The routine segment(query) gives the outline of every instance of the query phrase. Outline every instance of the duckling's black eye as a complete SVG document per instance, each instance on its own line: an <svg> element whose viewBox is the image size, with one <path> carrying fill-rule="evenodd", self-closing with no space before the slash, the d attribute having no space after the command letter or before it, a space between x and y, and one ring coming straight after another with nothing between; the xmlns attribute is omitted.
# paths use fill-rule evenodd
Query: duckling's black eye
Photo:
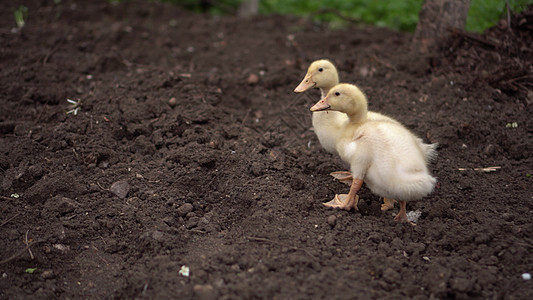
<svg viewBox="0 0 533 300"><path fill-rule="evenodd" d="M336 97L337 96L340 96L340 92L335 92Z"/></svg>
<svg viewBox="0 0 533 300"><path fill-rule="evenodd" d="M318 71L321 72L323 71L323 68L319 68Z"/></svg>

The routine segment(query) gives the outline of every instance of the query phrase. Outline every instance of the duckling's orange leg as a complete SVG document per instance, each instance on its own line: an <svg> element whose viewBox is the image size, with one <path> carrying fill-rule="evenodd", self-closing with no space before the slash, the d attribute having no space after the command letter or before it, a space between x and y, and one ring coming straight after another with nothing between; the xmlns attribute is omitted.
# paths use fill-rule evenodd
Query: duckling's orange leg
<svg viewBox="0 0 533 300"><path fill-rule="evenodd" d="M332 176L336 179L340 181L342 183L349 185L351 185L353 180L352 175L350 172L344 171L336 171L329 174ZM395 207L394 206L397 201L393 199L385 198L384 197L383 203L381 206L381 211L385 211Z"/></svg>
<svg viewBox="0 0 533 300"><path fill-rule="evenodd" d="M344 209L349 211L353 208L355 211L359 211L357 206L359 198L357 194L363 184L363 180L361 179L354 178L351 185L350 189L349 194L339 194L335 195L334 199L328 202L322 204L328 207Z"/></svg>
<svg viewBox="0 0 533 300"><path fill-rule="evenodd" d="M388 198L384 198L383 200L383 204L381 206L381 210L384 211L388 210L392 208L394 208L394 206L397 201L393 199Z"/></svg>
<svg viewBox="0 0 533 300"><path fill-rule="evenodd" d="M405 223L411 223L413 226L414 224L409 221L407 217L406 210L406 201L402 201L400 200L399 199L400 209L399 213L395 216L395 220L396 222Z"/></svg>

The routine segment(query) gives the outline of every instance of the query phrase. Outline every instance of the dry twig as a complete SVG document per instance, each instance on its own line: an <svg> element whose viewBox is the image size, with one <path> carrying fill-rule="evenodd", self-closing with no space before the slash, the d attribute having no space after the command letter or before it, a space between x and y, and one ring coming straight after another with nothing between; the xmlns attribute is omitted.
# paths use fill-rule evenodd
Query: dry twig
<svg viewBox="0 0 533 300"><path fill-rule="evenodd" d="M494 167L489 167L467 168L458 168L459 171L474 170L474 171L483 172L493 172L498 170L502 168L499 166L492 166Z"/></svg>
<svg viewBox="0 0 533 300"><path fill-rule="evenodd" d="M18 213L13 216L9 218L1 224L0 223L0 227L1 227L5 225L15 218L21 214L19 213Z"/></svg>
<svg viewBox="0 0 533 300"><path fill-rule="evenodd" d="M39 241L28 242L28 245L10 257L1 261L0 260L0 265L6 264L6 263L10 262L18 257L25 252L26 252L30 245L35 245L39 243L43 242L43 240L37 240Z"/></svg>
<svg viewBox="0 0 533 300"><path fill-rule="evenodd" d="M24 242L32 260L34 259L34 256L29 246L28 236L29 230L27 230L25 236L25 242Z"/></svg>

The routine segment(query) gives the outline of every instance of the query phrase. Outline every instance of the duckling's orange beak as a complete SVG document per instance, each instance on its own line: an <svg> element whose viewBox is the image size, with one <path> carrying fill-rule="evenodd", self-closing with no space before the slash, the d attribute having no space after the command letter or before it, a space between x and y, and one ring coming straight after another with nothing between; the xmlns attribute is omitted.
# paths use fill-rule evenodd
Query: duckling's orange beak
<svg viewBox="0 0 533 300"><path fill-rule="evenodd" d="M317 102L317 103L309 109L313 112L326 110L330 108L330 104L328 102L328 98L326 95L326 97Z"/></svg>
<svg viewBox="0 0 533 300"><path fill-rule="evenodd" d="M312 75L308 73L299 85L295 88L294 92L298 93L307 91L308 90L316 85L316 83L312 81Z"/></svg>

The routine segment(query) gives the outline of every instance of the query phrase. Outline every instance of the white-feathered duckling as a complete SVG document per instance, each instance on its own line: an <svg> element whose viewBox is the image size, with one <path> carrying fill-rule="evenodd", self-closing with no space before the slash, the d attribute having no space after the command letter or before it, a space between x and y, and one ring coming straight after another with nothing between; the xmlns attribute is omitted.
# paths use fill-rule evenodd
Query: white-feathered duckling
<svg viewBox="0 0 533 300"><path fill-rule="evenodd" d="M336 145L337 140L342 134L342 127L349 117L344 113L336 111L317 111L312 114L312 122L314 130L322 147L327 151L333 154L337 154ZM339 83L339 79L338 72L334 64L331 61L324 59L314 61L310 66L304 78L294 91L298 93L304 92L313 88L319 88L321 92L321 98L324 98L328 93L330 89ZM436 148L437 144L426 144L418 137L417 141L424 151L425 158L429 163L436 155ZM350 173L345 171L338 171L330 173L333 177L346 184L351 185L352 181L352 177ZM383 120L393 122L399 122L390 117L376 112L367 111L367 120ZM395 200L385 198L381 207L382 210L387 210L394 207Z"/></svg>
<svg viewBox="0 0 533 300"><path fill-rule="evenodd" d="M373 193L385 198L397 200L400 204L400 211L394 219L399 222L408 222L406 211L406 202L420 199L432 192L436 182L435 178L430 175L427 164L426 154L417 137L397 121L381 120L370 120L367 116L367 98L360 89L353 85L347 84L339 84L332 88L325 97L312 107L310 111L334 111L346 113L347 119L340 127L340 134L335 144L336 151L344 161L350 164L352 179L350 191L347 195L336 195L334 199L324 204L329 207L334 207L348 210L353 209L358 210L357 206L358 198L357 194L364 181Z"/></svg>

